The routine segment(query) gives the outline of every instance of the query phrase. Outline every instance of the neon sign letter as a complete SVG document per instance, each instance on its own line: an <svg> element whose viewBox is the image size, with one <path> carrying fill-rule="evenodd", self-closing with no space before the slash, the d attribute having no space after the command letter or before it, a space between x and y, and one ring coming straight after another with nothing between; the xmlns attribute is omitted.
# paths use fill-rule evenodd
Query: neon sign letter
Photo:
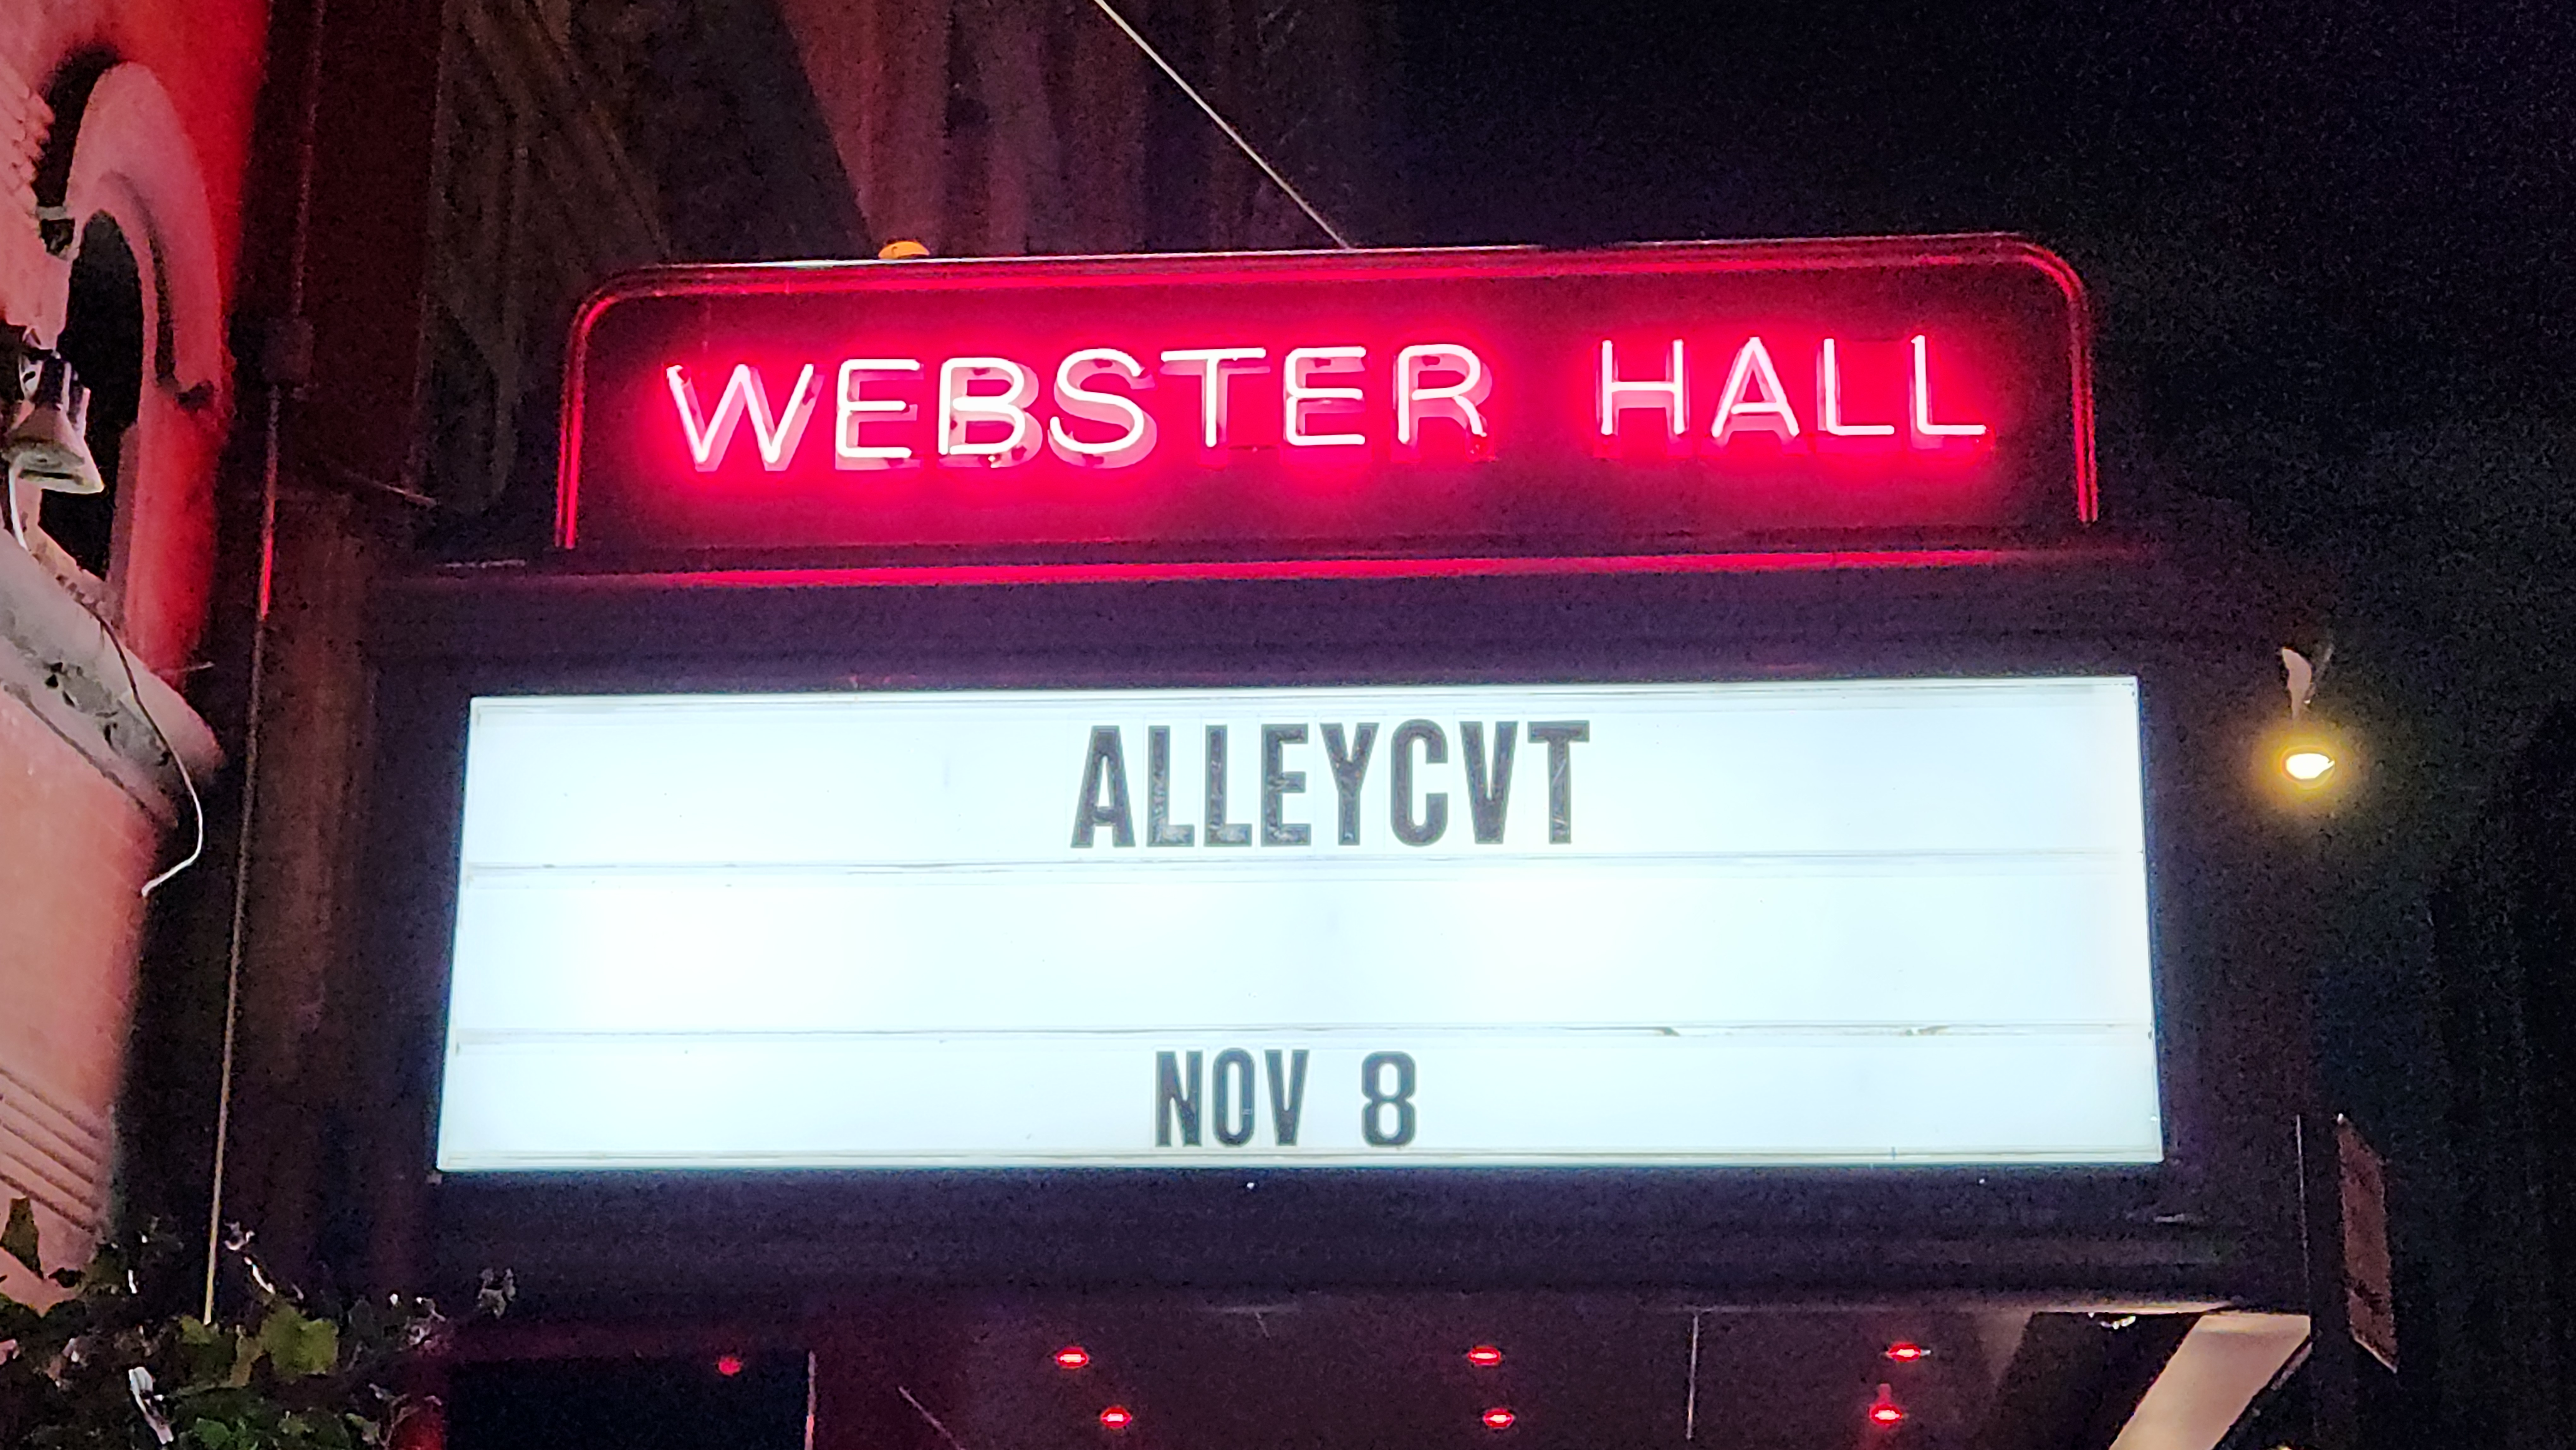
<svg viewBox="0 0 2576 1450"><path fill-rule="evenodd" d="M1819 380L1818 424L1821 434L1837 438L1892 437L1897 429L1893 423L1846 423L1842 416L1841 376L1835 338L1827 337L1821 343L1818 372Z"/></svg>
<svg viewBox="0 0 2576 1450"><path fill-rule="evenodd" d="M1357 432L1310 434L1304 430L1308 408L1321 404L1357 405L1363 397L1359 387L1317 387L1308 385L1316 375L1343 376L1354 372L1365 357L1365 348L1358 346L1292 348L1284 357L1284 442L1290 446L1353 446L1366 444L1365 436Z"/></svg>
<svg viewBox="0 0 2576 1450"><path fill-rule="evenodd" d="M920 373L923 364L917 359L846 359L839 368L836 393L835 466L842 469L879 469L917 464L913 449L905 445L867 444L863 439L861 429L870 421L903 422L917 418L917 409L911 402L899 399L863 397L861 390L870 378Z"/></svg>
<svg viewBox="0 0 2576 1450"><path fill-rule="evenodd" d="M1107 373L1124 378L1133 387L1151 387L1151 381L1136 358L1116 348L1093 348L1075 352L1063 358L1056 372L1054 399L1060 414L1123 429L1117 437L1097 442L1082 440L1067 429L1063 415L1049 419L1049 443L1056 456L1077 464L1109 468L1122 468L1139 462L1151 452L1157 434L1154 420L1131 399L1121 394L1093 390L1084 385Z"/></svg>
<svg viewBox="0 0 2576 1450"><path fill-rule="evenodd" d="M1206 348L1163 351L1159 356L1166 371L1200 374L1202 384L1203 445L1210 451L1225 447L1227 439L1227 378L1237 371L1258 371L1255 365L1267 356L1264 348Z"/></svg>
<svg viewBox="0 0 2576 1450"><path fill-rule="evenodd" d="M760 375L748 363L734 366L712 417L701 419L695 389L677 363L666 368L666 378L697 471L710 473L721 465L737 425L748 414L765 470L776 472L787 468L813 409L814 365L804 365L783 418L773 414Z"/></svg>
<svg viewBox="0 0 2576 1450"><path fill-rule="evenodd" d="M1399 446L1416 446L1422 421L1443 416L1458 422L1471 440L1484 440L1489 434L1480 406L1490 393L1491 375L1479 355L1461 344L1433 343L1408 346L1399 351L1395 373L1396 438ZM1458 382L1425 387L1425 376L1442 371L1459 373Z"/></svg>
<svg viewBox="0 0 2576 1450"><path fill-rule="evenodd" d="M938 391L939 452L952 459L966 460L992 467L1009 467L1025 462L1037 453L1039 429L1027 406L1035 399L1037 384L1033 372L1021 363L998 357L954 357L942 362ZM1003 424L1009 430L1002 438L979 441L970 438L970 428L977 423ZM1003 383L1003 392L977 391L978 384Z"/></svg>
<svg viewBox="0 0 2576 1450"><path fill-rule="evenodd" d="M1911 339L1911 419L1914 445L1919 448L1936 448L1942 446L1944 439L1980 437L1989 431L1984 423L1941 424L1931 421L1930 387L1928 376L1928 344L1926 335L1918 334Z"/></svg>
<svg viewBox="0 0 2576 1450"><path fill-rule="evenodd" d="M1620 412L1632 409L1657 408L1665 412L1669 447L1677 447L1686 430L1687 391L1683 342L1677 339L1670 344L1668 377L1661 379L1624 379L1617 374L1612 341L1605 339L1600 344L1597 394L1599 431L1603 440L1616 440Z"/></svg>
<svg viewBox="0 0 2576 1450"><path fill-rule="evenodd" d="M1772 432L1784 445L1798 437L1800 429L1774 365L1760 337L1752 336L1741 346L1731 365L1712 424L1711 435L1719 446L1725 445L1738 431L1755 430Z"/></svg>

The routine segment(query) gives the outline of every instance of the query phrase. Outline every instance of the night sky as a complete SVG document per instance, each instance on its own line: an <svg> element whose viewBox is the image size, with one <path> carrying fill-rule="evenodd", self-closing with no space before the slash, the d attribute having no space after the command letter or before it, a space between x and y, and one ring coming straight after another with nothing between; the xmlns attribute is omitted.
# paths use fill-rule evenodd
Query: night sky
<svg viewBox="0 0 2576 1450"><path fill-rule="evenodd" d="M1417 223L1426 240L1567 242L1988 229L2025 230L2092 264L2117 322L2131 269L2185 268L2239 346L2279 352L2277 376L2235 379L2308 408L2401 418L2452 405L2454 387L2496 404L2565 409L2576 396L2576 290L2576 10L2563 4L2308 3L2108 6L1885 4L1808 0L1716 4L1412 2L1405 10L1409 161Z"/></svg>
<svg viewBox="0 0 2576 1450"><path fill-rule="evenodd" d="M2305 645L2335 648L2317 703L2363 746L2361 788L2326 827L2322 853L2336 894L2327 1021L2329 1091L2401 1153L2436 1141L2440 1092L2424 893L2476 825L2515 744L2576 695L2576 5L2303 0L2235 5L1985 6L1798 0L1684 4L1410 0L1404 12L1405 174L1418 241L1559 243L1954 230L2021 231L2066 254L2090 282L2096 307L2105 504L2114 523L2183 508L2200 532L2241 520L2266 567L2314 596L2321 621Z"/></svg>

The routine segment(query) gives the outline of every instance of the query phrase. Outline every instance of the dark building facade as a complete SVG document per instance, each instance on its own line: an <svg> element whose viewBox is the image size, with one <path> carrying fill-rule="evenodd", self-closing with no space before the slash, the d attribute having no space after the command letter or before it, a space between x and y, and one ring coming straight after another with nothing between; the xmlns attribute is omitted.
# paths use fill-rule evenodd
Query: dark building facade
<svg viewBox="0 0 2576 1450"><path fill-rule="evenodd" d="M2457 1169L2451 1191L2447 1274L2438 1277L2437 1333L2425 1337L2451 1388L2462 1431L2490 1444L2536 1446L2563 1442L2569 1409L2564 1374L2576 1330L2566 1274L2576 1242L2576 1206L2559 1123L2576 1080L2569 1052L2571 970L2576 970L2576 716L2562 708L2516 753L2431 901L2450 1083L2447 1139Z"/></svg>

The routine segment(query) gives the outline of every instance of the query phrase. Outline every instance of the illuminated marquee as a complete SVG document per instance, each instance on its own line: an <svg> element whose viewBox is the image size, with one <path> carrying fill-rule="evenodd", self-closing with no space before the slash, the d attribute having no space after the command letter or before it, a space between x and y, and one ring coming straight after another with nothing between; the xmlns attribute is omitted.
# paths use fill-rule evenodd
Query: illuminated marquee
<svg viewBox="0 0 2576 1450"><path fill-rule="evenodd" d="M437 1157L441 1171L788 1168L1693 1166L1936 1163L2147 1164L2163 1158L2136 680L2120 677L481 697L470 706Z"/></svg>
<svg viewBox="0 0 2576 1450"><path fill-rule="evenodd" d="M2084 312L2072 274L2046 253L2006 238L1665 247L1582 253L1495 251L805 265L641 273L609 288L578 321L567 405L558 543L607 561L944 567L1280 568L1350 561L1629 563L1659 568L1780 550L1966 552L2066 542L2094 519Z"/></svg>
<svg viewBox="0 0 2576 1450"><path fill-rule="evenodd" d="M847 358L831 369L832 466L850 471L941 464L1003 468L1027 465L1046 451L1077 467L1124 468L1147 462L1161 433L1138 394L1154 385L1154 368L1118 347L1087 347L1068 354L1052 368L1051 412L1040 420L1039 369L1008 357ZM1898 438L1899 423L1846 418L1838 340L1824 337L1816 353L1813 428L1805 427L1762 338L1750 335L1735 351L1706 429L1696 429L1689 409L1687 346L1676 339L1660 376L1623 377L1612 341L1602 343L1593 410L1601 438L1614 444L1634 412L1650 412L1681 453L1696 435L1712 454L1747 435L1767 435L1781 446L1827 447ZM1266 370L1267 348L1198 347L1160 350L1158 371L1190 378L1196 402L1193 433L1209 455L1241 447L1366 448L1371 442L1364 387L1369 348L1350 346L1291 347L1282 357L1277 437L1246 438L1232 401L1238 378ZM790 469L822 401L817 363L803 363L783 405L775 403L762 370L746 361L728 369L711 409L686 364L666 367L676 438L701 474L721 469L739 433L748 431L765 471ZM1414 343L1398 348L1386 387L1392 417L1381 420L1406 456L1419 458L1424 439L1440 425L1454 426L1464 455L1489 460L1486 405L1494 372L1475 349L1458 343ZM1915 448L1946 448L1989 436L1986 423L1933 421L1928 336L1910 338L1903 437ZM871 394L935 375L930 416L908 398Z"/></svg>

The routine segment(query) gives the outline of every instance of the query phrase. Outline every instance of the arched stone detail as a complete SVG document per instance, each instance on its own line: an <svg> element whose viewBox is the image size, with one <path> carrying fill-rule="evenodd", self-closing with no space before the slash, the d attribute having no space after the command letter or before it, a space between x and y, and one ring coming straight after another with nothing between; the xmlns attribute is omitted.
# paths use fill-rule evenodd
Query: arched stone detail
<svg viewBox="0 0 2576 1450"><path fill-rule="evenodd" d="M112 66L95 83L77 119L63 204L77 235L101 214L113 220L134 252L142 284L144 352L140 401L123 449L110 588L127 642L140 659L165 675L186 666L204 625L215 558L214 476L231 416L231 362L226 344L224 289L207 189L197 156L170 98L149 70L131 63Z"/></svg>

